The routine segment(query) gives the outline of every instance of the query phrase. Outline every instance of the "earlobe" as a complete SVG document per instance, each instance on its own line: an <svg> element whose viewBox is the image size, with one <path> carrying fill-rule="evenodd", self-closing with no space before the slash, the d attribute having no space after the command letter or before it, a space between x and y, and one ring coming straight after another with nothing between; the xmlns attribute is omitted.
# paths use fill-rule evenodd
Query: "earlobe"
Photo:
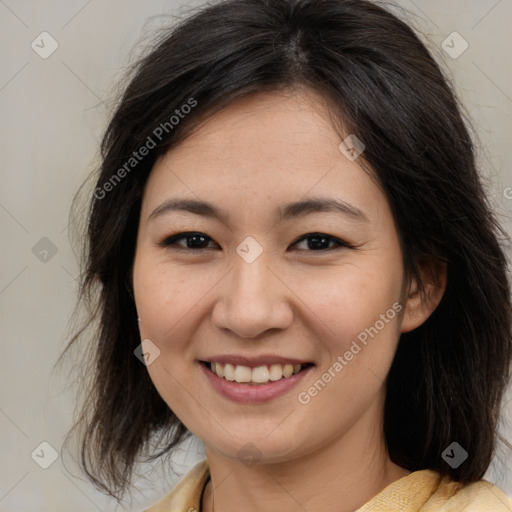
<svg viewBox="0 0 512 512"><path fill-rule="evenodd" d="M400 331L404 333L410 332L424 323L432 314L439 304L445 292L447 280L447 265L443 262L436 262L424 266L421 270L421 274L423 285L423 291L421 290L416 278L412 278L403 302L404 306L404 311Z"/></svg>

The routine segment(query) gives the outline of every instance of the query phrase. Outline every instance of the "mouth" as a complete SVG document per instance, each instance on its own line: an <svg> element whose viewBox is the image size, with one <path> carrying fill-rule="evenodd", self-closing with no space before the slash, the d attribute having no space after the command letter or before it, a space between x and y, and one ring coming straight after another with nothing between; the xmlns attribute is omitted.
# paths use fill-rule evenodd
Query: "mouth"
<svg viewBox="0 0 512 512"><path fill-rule="evenodd" d="M281 363L266 364L253 367L233 364L225 362L207 361L199 361L202 365L219 378L229 382L234 382L251 386L259 386L287 379L298 374L311 367L313 363L298 364L288 363L281 364Z"/></svg>

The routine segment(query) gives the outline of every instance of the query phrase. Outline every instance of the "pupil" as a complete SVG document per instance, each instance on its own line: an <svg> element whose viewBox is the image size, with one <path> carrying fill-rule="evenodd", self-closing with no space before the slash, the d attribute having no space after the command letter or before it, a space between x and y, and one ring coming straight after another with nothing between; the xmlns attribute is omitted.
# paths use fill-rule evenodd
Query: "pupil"
<svg viewBox="0 0 512 512"><path fill-rule="evenodd" d="M328 238L324 236L318 235L314 235L309 238L308 248L313 249L323 249L322 245L328 242Z"/></svg>
<svg viewBox="0 0 512 512"><path fill-rule="evenodd" d="M203 245L205 241L206 240L204 236L200 235L191 235L188 237L189 245L191 245L197 248Z"/></svg>

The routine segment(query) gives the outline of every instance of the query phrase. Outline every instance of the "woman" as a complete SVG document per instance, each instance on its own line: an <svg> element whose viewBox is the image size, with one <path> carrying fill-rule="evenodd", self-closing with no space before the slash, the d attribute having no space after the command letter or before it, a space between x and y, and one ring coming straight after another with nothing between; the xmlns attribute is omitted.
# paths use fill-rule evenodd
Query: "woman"
<svg viewBox="0 0 512 512"><path fill-rule="evenodd" d="M127 490L135 462L142 455L151 459L170 452L192 432L204 442L207 457L150 511L397 511L512 511L512 503L500 489L482 480L495 451L500 405L508 381L511 356L509 288L505 257L498 240L503 234L489 207L476 169L472 142L453 93L430 54L408 26L380 6L361 0L226 0L203 9L176 27L138 64L106 131L102 146L103 162L91 203L86 264L81 299L97 302L98 330L92 367L93 384L82 419L82 464L92 481L118 498Z"/></svg>

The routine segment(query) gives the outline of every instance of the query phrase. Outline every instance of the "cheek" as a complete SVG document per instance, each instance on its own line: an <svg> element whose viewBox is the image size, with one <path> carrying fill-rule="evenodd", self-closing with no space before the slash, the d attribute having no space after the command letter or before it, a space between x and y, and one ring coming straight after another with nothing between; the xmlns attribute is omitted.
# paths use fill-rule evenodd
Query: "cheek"
<svg viewBox="0 0 512 512"><path fill-rule="evenodd" d="M204 295L210 287L197 280L192 280L187 277L186 270L174 266L140 257L134 265L134 291L137 308L140 318L139 328L141 340L150 339L160 350L159 356L147 367L150 377L159 394L176 416L183 422L190 419L190 409L195 405L190 396L200 396L194 388L197 382L196 370L190 342L198 325L193 319ZM200 415L200 410L193 413Z"/></svg>
<svg viewBox="0 0 512 512"><path fill-rule="evenodd" d="M402 279L402 269L399 258L375 253L367 257L366 264L350 264L331 271L323 279L303 279L298 294L307 298L306 303L310 311L310 321L318 340L321 357L321 370L317 376L323 383L312 382L313 387L303 388L302 403L311 400L312 408L318 412L329 409L334 425L342 418L349 416L357 417L375 398L382 389L394 356L399 337L400 315L403 307L399 304Z"/></svg>
<svg viewBox="0 0 512 512"><path fill-rule="evenodd" d="M329 356L323 360L321 367L313 379L298 390L297 399L300 404L301 428L319 440L338 435L347 429L368 410L372 409L375 416L374 421L378 422L381 414L379 408L383 406L386 377L393 360L399 335L399 315L402 308L398 302L390 303L384 293L378 300L366 301L365 307L351 308L349 302L345 303L344 317L330 327L337 334L322 340ZM323 421L319 425L317 417L322 417Z"/></svg>
<svg viewBox="0 0 512 512"><path fill-rule="evenodd" d="M172 333L178 333L186 323L187 316L193 314L194 306L199 303L211 285L212 277L196 275L194 279L187 278L187 269L141 259L134 266L134 290L137 310L141 319L140 326L142 336L149 338L159 345L167 345L169 340L178 340Z"/></svg>
<svg viewBox="0 0 512 512"><path fill-rule="evenodd" d="M358 265L350 264L334 269L330 269L322 275L316 274L314 276L305 274L298 280L294 290L310 311L311 319L324 335L323 339L330 340L331 349L338 351L349 345L358 335L378 322L378 331L386 330L396 315L393 304L400 299L401 283L401 267L391 268L389 263L386 270L382 264ZM385 315L385 330L380 320L381 315Z"/></svg>

